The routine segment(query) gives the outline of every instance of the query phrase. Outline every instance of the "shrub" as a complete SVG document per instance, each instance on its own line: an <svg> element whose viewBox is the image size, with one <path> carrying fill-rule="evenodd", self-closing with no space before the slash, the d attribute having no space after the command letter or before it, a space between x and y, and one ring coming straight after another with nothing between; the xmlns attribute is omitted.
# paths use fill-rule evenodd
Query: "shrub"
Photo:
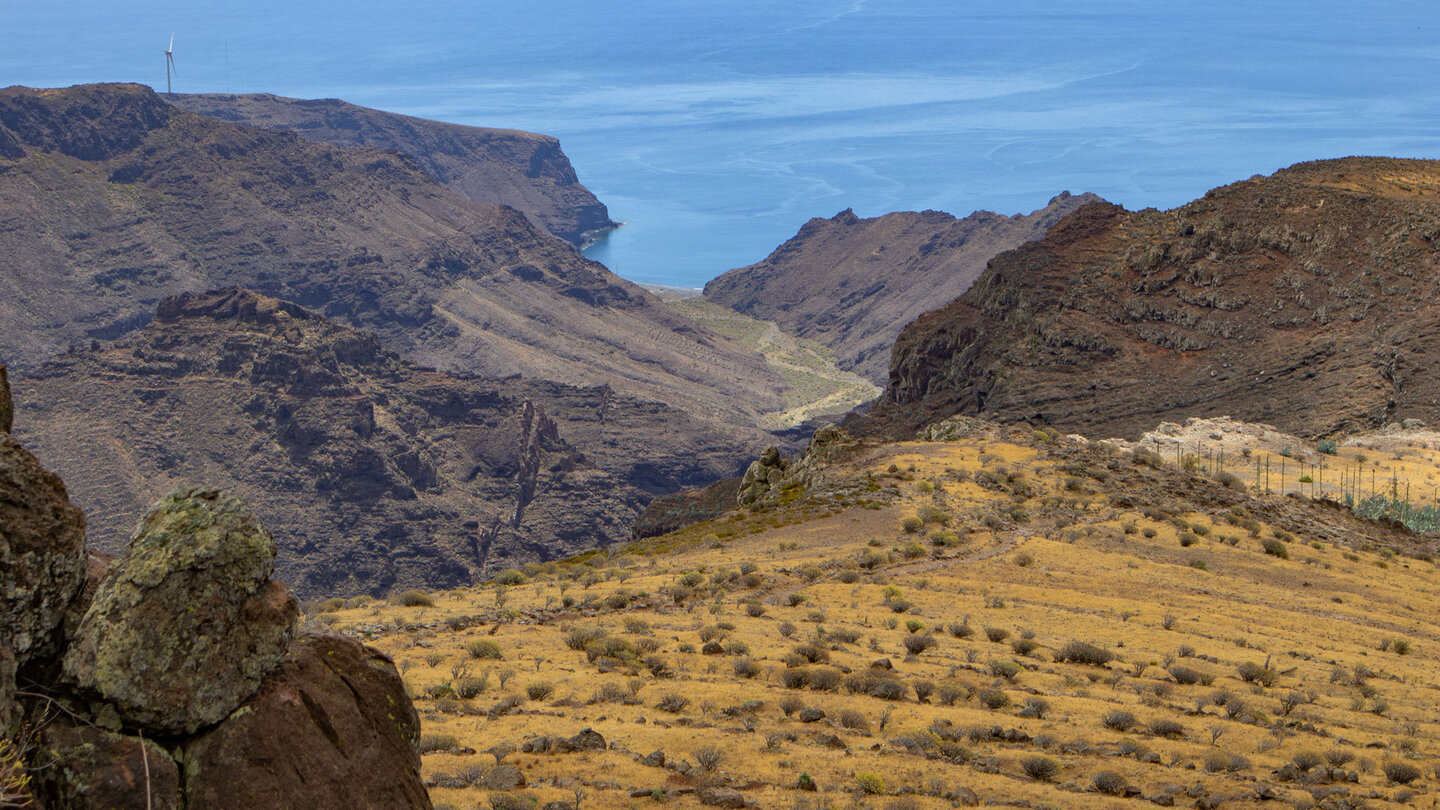
<svg viewBox="0 0 1440 810"><path fill-rule="evenodd" d="M459 748L459 741L455 736L446 734L432 734L422 734L417 744L421 754L443 751L453 751Z"/></svg>
<svg viewBox="0 0 1440 810"><path fill-rule="evenodd" d="M869 734L870 728L867 718L859 711L852 709L842 709L836 718L836 722L842 727L858 733Z"/></svg>
<svg viewBox="0 0 1440 810"><path fill-rule="evenodd" d="M793 689L803 689L808 685L810 672L805 666L788 668L781 673L781 679L782 683L786 688Z"/></svg>
<svg viewBox="0 0 1440 810"><path fill-rule="evenodd" d="M935 684L931 681L924 679L918 679L911 683L911 688L915 693L917 702L926 702L931 695L935 692Z"/></svg>
<svg viewBox="0 0 1440 810"><path fill-rule="evenodd" d="M489 793L488 799L491 810L534 810L536 804L534 800L527 796L500 792Z"/></svg>
<svg viewBox="0 0 1440 810"><path fill-rule="evenodd" d="M546 699L553 693L554 689L553 684L541 681L528 684L525 688L526 693L530 700L539 701Z"/></svg>
<svg viewBox="0 0 1440 810"><path fill-rule="evenodd" d="M1283 542L1277 539L1271 538L1266 538L1261 541L1262 548L1266 554L1282 559L1289 559L1289 555L1288 550Z"/></svg>
<svg viewBox="0 0 1440 810"><path fill-rule="evenodd" d="M565 637L564 642L569 649L579 651L585 650L591 642L605 637L608 633L601 628L585 627L572 630Z"/></svg>
<svg viewBox="0 0 1440 810"><path fill-rule="evenodd" d="M1055 760L1045 756L1033 755L1022 759L1020 763L1022 771L1033 780L1047 782L1053 780L1059 773L1059 765Z"/></svg>
<svg viewBox="0 0 1440 810"><path fill-rule="evenodd" d="M1133 713L1123 710L1116 709L1108 711L1102 718L1102 723L1105 727L1116 731L1125 732L1133 728L1136 724L1136 719Z"/></svg>
<svg viewBox="0 0 1440 810"><path fill-rule="evenodd" d="M1011 704L1011 700L1007 693L998 689L983 689L977 695L978 701L989 710L994 711L1007 707Z"/></svg>
<svg viewBox="0 0 1440 810"><path fill-rule="evenodd" d="M1335 455L1338 453L1338 449L1337 442L1332 439L1322 439L1317 444L1317 451L1324 454Z"/></svg>
<svg viewBox="0 0 1440 810"><path fill-rule="evenodd" d="M808 672L807 684L814 691L835 691L842 682L843 674L840 670L826 666L812 667Z"/></svg>
<svg viewBox="0 0 1440 810"><path fill-rule="evenodd" d="M1420 769L1407 763L1399 762L1389 762L1382 767L1382 771L1390 782L1403 785L1407 785L1419 778L1422 774Z"/></svg>
<svg viewBox="0 0 1440 810"><path fill-rule="evenodd" d="M1009 631L1002 628L990 627L984 627L984 632L988 640L994 643L1001 643L1010 636Z"/></svg>
<svg viewBox="0 0 1440 810"><path fill-rule="evenodd" d="M903 700L907 691L906 687L901 681L887 678L883 678L878 680L869 692L870 696L886 700Z"/></svg>
<svg viewBox="0 0 1440 810"><path fill-rule="evenodd" d="M1043 719L1048 712L1050 708L1049 702L1039 697L1032 696L1027 697L1024 704L1018 713L1019 716L1032 719Z"/></svg>
<svg viewBox="0 0 1440 810"><path fill-rule="evenodd" d="M1183 725L1177 721L1165 719L1162 719L1151 722L1149 728L1152 734L1156 736L1175 739L1183 738L1185 729Z"/></svg>
<svg viewBox="0 0 1440 810"><path fill-rule="evenodd" d="M968 638L973 635L974 629L967 623L950 623L946 629L953 637L961 639Z"/></svg>
<svg viewBox="0 0 1440 810"><path fill-rule="evenodd" d="M1098 792L1116 796L1124 794L1128 786L1128 782L1124 776L1116 771L1103 770L1092 775L1091 782L1093 788Z"/></svg>
<svg viewBox="0 0 1440 810"><path fill-rule="evenodd" d="M692 751L699 766L707 773L714 773L725 760L726 754L723 749L712 746L706 746Z"/></svg>
<svg viewBox="0 0 1440 810"><path fill-rule="evenodd" d="M1177 537L1179 544L1183 547L1189 547L1199 543L1199 537L1190 532L1180 532Z"/></svg>
<svg viewBox="0 0 1440 810"><path fill-rule="evenodd" d="M919 516L910 516L905 518L901 522L901 528L907 533L914 533L918 532L924 528L925 523Z"/></svg>
<svg viewBox="0 0 1440 810"><path fill-rule="evenodd" d="M1022 668L1018 663L1008 660L998 659L990 662L988 666L992 675L1005 679L1007 681L1013 682L1020 672Z"/></svg>
<svg viewBox="0 0 1440 810"><path fill-rule="evenodd" d="M489 639L477 639L466 644L465 648L470 657L476 659L503 659L503 654L500 646L496 641Z"/></svg>
<svg viewBox="0 0 1440 810"><path fill-rule="evenodd" d="M393 598L401 605L407 607L432 607L434 603L432 598L426 591L418 589L409 589L398 594Z"/></svg>
<svg viewBox="0 0 1440 810"><path fill-rule="evenodd" d="M936 640L933 635L928 633L920 635L908 635L902 640L902 644L908 654L915 655L919 655L936 645Z"/></svg>
<svg viewBox="0 0 1440 810"><path fill-rule="evenodd" d="M802 644L793 648L794 652L802 657L811 663L824 663L829 661L830 655L828 650L816 644Z"/></svg>
<svg viewBox="0 0 1440 810"><path fill-rule="evenodd" d="M1273 685L1278 679L1278 673L1274 669L1251 662L1245 662L1237 667L1237 673L1241 680L1248 683L1254 683L1268 687Z"/></svg>
<svg viewBox="0 0 1440 810"><path fill-rule="evenodd" d="M885 784L883 779L878 775L873 772L863 771L857 773L855 776L857 786L866 794L874 795L883 794L885 791Z"/></svg>
<svg viewBox="0 0 1440 810"><path fill-rule="evenodd" d="M748 658L738 658L732 664L733 671L736 676L748 679L754 678L761 673L761 667L756 662Z"/></svg>
<svg viewBox="0 0 1440 810"><path fill-rule="evenodd" d="M953 682L947 682L939 685L937 689L937 698L940 704L946 706L951 706L956 702L968 699L970 692L964 685Z"/></svg>
<svg viewBox="0 0 1440 810"><path fill-rule="evenodd" d="M657 702L656 708L669 713L677 714L683 711L690 703L690 699L677 693L672 692L665 695Z"/></svg>
<svg viewBox="0 0 1440 810"><path fill-rule="evenodd" d="M1098 666L1103 666L1114 659L1114 654L1108 650L1093 644L1076 640L1072 640L1063 646L1056 654L1056 660Z"/></svg>
<svg viewBox="0 0 1440 810"><path fill-rule="evenodd" d="M488 672L479 677L465 677L457 679L452 686L456 696L467 700L472 699L484 693L489 687L489 678Z"/></svg>
<svg viewBox="0 0 1440 810"><path fill-rule="evenodd" d="M1012 651L1019 655L1028 655L1040 647L1039 643L1029 638L1018 638L1011 642Z"/></svg>
<svg viewBox="0 0 1440 810"><path fill-rule="evenodd" d="M505 569L497 573L492 581L497 585L510 586L524 585L527 581L525 574L518 570L513 569Z"/></svg>
<svg viewBox="0 0 1440 810"><path fill-rule="evenodd" d="M783 621L777 626L777 630L783 638L789 638L793 636L797 629L795 625L788 621Z"/></svg>
<svg viewBox="0 0 1440 810"><path fill-rule="evenodd" d="M1210 773L1227 772L1236 772L1248 769L1251 765L1246 758L1237 754L1215 751L1206 754L1203 760L1203 767L1205 771Z"/></svg>

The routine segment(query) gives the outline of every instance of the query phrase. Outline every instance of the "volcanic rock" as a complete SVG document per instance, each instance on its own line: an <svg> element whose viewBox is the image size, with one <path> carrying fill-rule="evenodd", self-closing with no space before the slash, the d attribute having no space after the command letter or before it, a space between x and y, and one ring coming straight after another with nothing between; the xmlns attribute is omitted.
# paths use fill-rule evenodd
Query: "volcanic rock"
<svg viewBox="0 0 1440 810"><path fill-rule="evenodd" d="M76 810L170 810L182 807L179 790L179 768L169 753L153 741L116 733L92 726L74 724L61 716L44 725L31 761L49 763L48 767L36 768L35 790L48 807Z"/></svg>
<svg viewBox="0 0 1440 810"><path fill-rule="evenodd" d="M58 640L57 633L67 609L84 579L85 520L80 510L70 502L61 479L44 469L9 433L0 433L0 627L4 632L0 644L5 644L19 669L54 655Z"/></svg>
<svg viewBox="0 0 1440 810"><path fill-rule="evenodd" d="M258 688L263 677L281 662L294 631L299 608L282 585L270 581L276 549L271 536L237 497L214 490L177 491L150 509L124 557L113 566L81 621L64 659L65 675L83 691L113 706L124 723L160 734L187 734L223 719Z"/></svg>
<svg viewBox="0 0 1440 810"><path fill-rule="evenodd" d="M1218 189L1176 210L1129 212L1110 204L1092 203L1059 222L1043 239L997 256L966 295L910 324L895 344L886 391L868 416L847 422L854 431L908 438L921 426L957 413L1055 427L1095 438L1136 435L1162 421L1226 415L1308 437L1359 431L1407 418L1440 419L1440 230L1440 161L1351 158L1302 164Z"/></svg>
<svg viewBox="0 0 1440 810"><path fill-rule="evenodd" d="M1074 196L1065 191L1033 213L1008 217L983 210L961 219L936 211L890 213L875 219L861 219L848 209L829 219L813 219L762 262L725 273L705 285L706 299L754 317L775 322L786 332L823 343L835 351L839 365L884 385L891 347L904 326L923 313L964 293L982 273L990 257L1042 236L1055 222L1086 204L1101 199L1090 194Z"/></svg>
<svg viewBox="0 0 1440 810"><path fill-rule="evenodd" d="M293 642L279 670L238 710L214 728L185 745L184 780L188 810L301 807L311 810L338 808L431 808L430 802L420 778L419 721L392 660L345 637L304 635Z"/></svg>
<svg viewBox="0 0 1440 810"><path fill-rule="evenodd" d="M264 94L171 94L163 97L167 103L196 113L249 126L293 132L307 140L341 146L369 146L399 152L413 158L428 175L469 200L507 205L525 213L536 225L578 246L589 232L615 227L604 205L578 181L574 170L556 138L522 131L464 126L410 117L363 107L335 99L304 100Z"/></svg>

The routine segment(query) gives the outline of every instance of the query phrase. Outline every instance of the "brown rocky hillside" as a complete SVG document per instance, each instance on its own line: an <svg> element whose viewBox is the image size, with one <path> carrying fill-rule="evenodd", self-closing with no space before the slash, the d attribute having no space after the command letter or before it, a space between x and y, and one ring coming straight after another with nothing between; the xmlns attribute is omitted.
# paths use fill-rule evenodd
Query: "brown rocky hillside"
<svg viewBox="0 0 1440 810"><path fill-rule="evenodd" d="M18 374L72 345L117 337L147 323L161 299L181 293L236 285L289 300L373 332L385 346L427 365L499 376L516 373L575 384L609 384L619 392L671 403L732 424L753 425L757 413L781 408L783 382L755 353L740 351L538 228L513 208L469 201L433 181L413 158L369 147L340 147L309 142L293 134L239 126L169 106L149 89L134 85L90 85L56 90L8 89L0 92L0 303L0 355Z"/></svg>
<svg viewBox="0 0 1440 810"><path fill-rule="evenodd" d="M65 479L73 500L86 512L93 547L117 554L146 506L175 487L203 485L229 489L247 500L275 536L279 549L276 575L302 595L380 593L394 586L460 586L512 564L554 558L629 538L631 522L654 495L738 473L745 449L732 433L671 407L630 398L603 387L579 387L515 377L498 379L419 369L382 347L378 340L291 304L237 289L162 301L157 319L133 335L57 357L15 382L16 435Z"/></svg>
<svg viewBox="0 0 1440 810"><path fill-rule="evenodd" d="M966 292L992 256L1042 236L1058 219L1099 197L1089 194L1074 196L1065 191L1036 212L1008 217L984 210L959 219L940 211L891 213L874 219L861 219L848 209L830 219L812 219L791 239L758 264L729 271L705 285L706 299L761 319L774 321L788 333L822 342L836 353L839 365L884 385L891 346L903 327L923 313Z"/></svg>
<svg viewBox="0 0 1440 810"><path fill-rule="evenodd" d="M164 96L166 102L187 110L243 125L294 132L308 140L342 146L370 146L401 152L414 158L427 174L462 196L475 201L499 203L521 210L538 226L573 243L580 244L588 232L614 227L606 208L580 181L556 138L517 130L472 127L411 117L363 107L335 99L304 100L265 94L177 94Z"/></svg>
<svg viewBox="0 0 1440 810"><path fill-rule="evenodd" d="M887 390L867 420L856 420L852 427L900 435L950 413L979 414L1006 421L1026 420L1092 436L1133 436L1163 420L1223 414L1311 437L1359 430L1405 418L1440 419L1440 307L1440 161L1352 158L1308 163L1213 190L1202 198L1174 210L1130 212L1109 204L1089 204L1058 224L1042 239L996 257L969 293L909 325L895 346Z"/></svg>

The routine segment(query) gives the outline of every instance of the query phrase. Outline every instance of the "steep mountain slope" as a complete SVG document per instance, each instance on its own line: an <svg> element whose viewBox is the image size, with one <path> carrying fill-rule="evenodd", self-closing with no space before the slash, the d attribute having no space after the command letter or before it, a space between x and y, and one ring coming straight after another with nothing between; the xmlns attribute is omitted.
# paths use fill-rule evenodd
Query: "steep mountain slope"
<svg viewBox="0 0 1440 810"><path fill-rule="evenodd" d="M331 602L321 620L394 654L425 720L424 773L435 803L471 807L506 789L513 804L571 801L576 779L591 808L741 806L800 808L841 805L929 810L982 806L1111 810L1116 807L1333 808L1424 806L1436 791L1440 692L1431 687L1440 658L1433 540L1361 519L1327 501L1258 493L1162 463L1158 456L961 418L940 426L932 439L887 445L848 442L831 431L825 461L806 460L767 504L619 550L508 572L503 584L384 604ZM1403 449L1432 476L1440 460L1432 439ZM472 753L494 747L495 762Z"/></svg>
<svg viewBox="0 0 1440 810"><path fill-rule="evenodd" d="M414 158L427 174L457 193L473 201L498 203L524 211L534 224L574 244L580 244L588 232L614 227L605 206L581 184L556 138L517 130L471 127L416 118L363 107L335 99L304 100L264 94L177 94L164 96L166 103L214 118L250 126L294 132L308 140L342 146L371 146L403 153Z"/></svg>
<svg viewBox="0 0 1440 810"><path fill-rule="evenodd" d="M1352 158L1303 164L1221 188L1176 210L1128 212L1108 204L1091 204L1056 225L1043 239L996 257L968 294L912 323L896 342L886 391L868 418L851 421L855 429L902 435L949 413L980 414L1007 421L1026 420L1096 437L1135 435L1160 421L1189 416L1228 415L1310 437L1363 429L1409 417L1440 420L1440 161Z"/></svg>
<svg viewBox="0 0 1440 810"><path fill-rule="evenodd" d="M754 425L758 413L781 408L783 383L755 354L737 350L534 226L515 209L465 200L434 182L410 158L368 147L341 147L312 143L291 134L229 124L167 105L148 89L133 85L91 85L58 90L0 90L0 251L7 271L0 275L0 354L18 373L71 345L123 334L146 323L160 299L183 292L238 285L296 302L375 333L386 346L427 365L499 376L516 373L577 384L609 384L619 392L667 402L735 425Z"/></svg>
<svg viewBox="0 0 1440 810"><path fill-rule="evenodd" d="M830 219L813 219L761 263L727 272L705 285L706 299L776 324L789 333L826 344L837 354L839 365L884 385L891 346L903 327L920 315L966 292L992 256L1042 236L1060 218L1099 197L1089 194L1074 197L1066 191L1032 214L1007 217L983 210L960 219L939 211L891 213L875 219L861 219L848 209Z"/></svg>
<svg viewBox="0 0 1440 810"><path fill-rule="evenodd" d="M17 437L64 477L72 497L86 512L93 546L117 553L147 505L177 486L223 487L238 493L274 531L280 550L277 576L303 595L377 593L398 585L457 586L526 560L549 559L629 538L631 522L653 495L738 473L744 449L731 433L675 409L617 394L606 387L582 388L520 378L492 379L419 369L382 348L378 340L291 304L238 289L166 299L153 323L125 338L62 355L14 381Z"/></svg>

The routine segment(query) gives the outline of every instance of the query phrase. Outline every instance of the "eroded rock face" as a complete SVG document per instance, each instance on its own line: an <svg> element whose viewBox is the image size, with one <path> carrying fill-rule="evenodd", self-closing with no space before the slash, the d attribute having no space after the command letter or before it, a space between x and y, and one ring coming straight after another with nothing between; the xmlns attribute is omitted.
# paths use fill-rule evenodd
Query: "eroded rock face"
<svg viewBox="0 0 1440 810"><path fill-rule="evenodd" d="M13 405L8 383L7 370L5 364L0 364L0 433L9 433L11 429L13 420Z"/></svg>
<svg viewBox="0 0 1440 810"><path fill-rule="evenodd" d="M44 728L38 741L38 752L31 761L53 763L36 771L36 791L48 807L72 810L171 810L182 806L179 794L179 771L175 762L166 751L154 742L93 727L75 725L64 719L58 719Z"/></svg>
<svg viewBox="0 0 1440 810"><path fill-rule="evenodd" d="M85 520L80 510L70 503L61 479L41 467L34 457L7 433L0 433L0 626L9 636L5 640L20 668L53 652L58 628L84 577Z"/></svg>
<svg viewBox="0 0 1440 810"><path fill-rule="evenodd" d="M114 706L123 723L161 734L188 734L223 719L260 686L261 680L279 664L293 635L299 608L283 586L269 581L276 553L273 538L235 496L214 489L173 492L147 514L125 557L113 566L84 615L64 659L64 673L80 690Z"/></svg>
<svg viewBox="0 0 1440 810"><path fill-rule="evenodd" d="M278 672L242 707L217 727L188 743L185 754L185 788L189 810L296 807L317 810L336 808L431 808L421 780L418 749L419 721L392 660L343 636L306 636L296 639Z"/></svg>

